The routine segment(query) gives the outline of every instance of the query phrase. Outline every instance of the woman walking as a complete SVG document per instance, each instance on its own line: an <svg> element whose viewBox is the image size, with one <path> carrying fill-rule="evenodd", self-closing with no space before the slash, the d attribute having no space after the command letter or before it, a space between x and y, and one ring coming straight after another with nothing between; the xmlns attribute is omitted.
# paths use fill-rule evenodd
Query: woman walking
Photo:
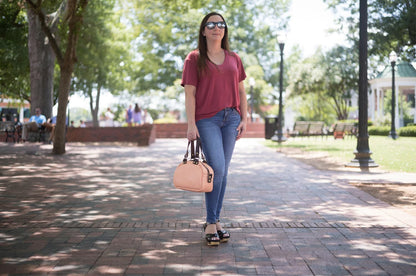
<svg viewBox="0 0 416 276"><path fill-rule="evenodd" d="M227 24L221 14L213 12L204 17L200 25L198 44L198 49L189 53L185 60L182 79L182 85L185 91L185 101L188 123L187 138L192 141L198 138L201 140L203 151L208 162L214 171L213 191L205 194L206 212L206 223L204 224L205 238L208 245L217 245L221 242L229 241L230 233L221 226L220 217L227 181L228 169L236 141L245 133L247 121L247 100L243 82L246 76L240 57L229 49Z"/></svg>

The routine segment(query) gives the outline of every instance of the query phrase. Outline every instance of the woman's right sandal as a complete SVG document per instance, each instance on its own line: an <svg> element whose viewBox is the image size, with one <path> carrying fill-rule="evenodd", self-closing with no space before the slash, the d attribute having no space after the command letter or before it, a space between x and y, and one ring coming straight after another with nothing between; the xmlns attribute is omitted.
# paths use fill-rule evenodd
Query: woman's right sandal
<svg viewBox="0 0 416 276"><path fill-rule="evenodd" d="M220 239L218 235L218 233L208 233L210 234L205 234L205 238L208 246L218 246L220 243ZM205 231L208 224L206 222L203 226L204 231Z"/></svg>

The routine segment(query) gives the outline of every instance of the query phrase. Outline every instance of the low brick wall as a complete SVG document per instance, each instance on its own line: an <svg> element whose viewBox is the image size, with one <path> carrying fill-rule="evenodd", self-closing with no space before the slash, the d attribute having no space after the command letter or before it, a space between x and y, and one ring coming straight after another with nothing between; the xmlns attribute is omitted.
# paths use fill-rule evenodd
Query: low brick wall
<svg viewBox="0 0 416 276"><path fill-rule="evenodd" d="M154 142L156 138L186 138L187 127L187 123L178 123L174 124L156 124L154 125L148 124L137 127L98 127L76 128L67 128L67 142L129 142L136 143L140 146L147 146ZM264 123L248 123L247 127L247 131L244 136L246 138L265 138L265 127ZM5 133L1 132L0 135L0 142L5 142Z"/></svg>
<svg viewBox="0 0 416 276"><path fill-rule="evenodd" d="M154 142L156 138L154 125L148 124L142 126L134 127L98 127L76 128L67 128L67 142L131 142L136 143L140 146L147 146Z"/></svg>
<svg viewBox="0 0 416 276"><path fill-rule="evenodd" d="M170 124L155 124L156 132L156 138L186 138L187 127L187 123L172 123ZM244 136L246 138L265 138L265 123L253 123L249 122L247 125L247 130Z"/></svg>

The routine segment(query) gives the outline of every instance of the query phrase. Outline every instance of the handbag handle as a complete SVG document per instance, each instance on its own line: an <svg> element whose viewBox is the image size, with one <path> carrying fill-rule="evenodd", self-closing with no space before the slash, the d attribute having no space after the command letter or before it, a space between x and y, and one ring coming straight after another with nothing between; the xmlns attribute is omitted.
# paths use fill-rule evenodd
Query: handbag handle
<svg viewBox="0 0 416 276"><path fill-rule="evenodd" d="M183 162L186 163L186 161L188 161L189 152L189 148L191 148L191 160L195 160L197 161L200 159L202 159L202 161L206 162L206 160L202 150L202 146L201 142L199 138L196 138L198 139L192 141L188 141L188 143L187 150L184 156ZM196 148L195 145L195 141L196 143Z"/></svg>
<svg viewBox="0 0 416 276"><path fill-rule="evenodd" d="M196 154L196 155L202 159L202 161L206 162L205 156L204 156L202 148L202 144L200 138L197 138Z"/></svg>

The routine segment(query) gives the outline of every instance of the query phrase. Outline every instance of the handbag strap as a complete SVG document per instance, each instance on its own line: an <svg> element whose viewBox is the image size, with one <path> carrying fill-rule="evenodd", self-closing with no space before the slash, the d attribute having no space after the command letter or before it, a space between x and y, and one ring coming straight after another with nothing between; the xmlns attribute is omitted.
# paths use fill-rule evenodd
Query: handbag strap
<svg viewBox="0 0 416 276"><path fill-rule="evenodd" d="M198 156L197 154L196 156L195 147L195 141L191 141L190 144L191 142L191 158L192 160L199 157Z"/></svg>
<svg viewBox="0 0 416 276"><path fill-rule="evenodd" d="M195 139L197 140L192 141L188 141L187 149L185 154L184 157L183 162L185 162L188 160L189 152L189 148L191 148L191 160L195 160L197 161L200 159L202 159L202 161L206 162L205 156L204 156L202 148L202 144L199 138ZM196 142L196 146L195 144Z"/></svg>
<svg viewBox="0 0 416 276"><path fill-rule="evenodd" d="M201 158L202 160L202 161L206 162L205 155L204 157L202 146L201 140L198 137L197 139L197 154L198 158Z"/></svg>
<svg viewBox="0 0 416 276"><path fill-rule="evenodd" d="M188 141L187 149L183 159L183 161L185 164L188 159L189 153L189 149L191 142L192 141Z"/></svg>

